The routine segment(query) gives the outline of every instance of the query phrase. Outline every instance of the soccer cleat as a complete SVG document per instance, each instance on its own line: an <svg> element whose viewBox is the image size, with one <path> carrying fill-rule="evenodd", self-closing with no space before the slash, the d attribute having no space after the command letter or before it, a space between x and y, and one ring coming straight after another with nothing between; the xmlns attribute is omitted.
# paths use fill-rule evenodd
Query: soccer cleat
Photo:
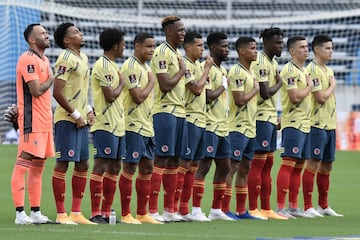
<svg viewBox="0 0 360 240"><path fill-rule="evenodd" d="M59 213L58 215L57 213L56 223L60 224L71 225L77 225L77 223L76 223L65 213Z"/></svg>
<svg viewBox="0 0 360 240"><path fill-rule="evenodd" d="M141 224L141 222L136 219L129 213L130 214L125 215L127 216L122 216L121 219L121 223L132 224Z"/></svg>
<svg viewBox="0 0 360 240"><path fill-rule="evenodd" d="M16 212L15 224L22 225L27 225L32 224L34 223L33 219L28 216L25 212L26 211L22 211L20 212L16 211Z"/></svg>
<svg viewBox="0 0 360 240"><path fill-rule="evenodd" d="M44 215L39 211L31 211L30 213L30 217L36 225L37 224L49 224L53 223L48 217Z"/></svg>
<svg viewBox="0 0 360 240"><path fill-rule="evenodd" d="M175 213L171 213L166 211L164 211L162 215L163 219L164 217L165 222L183 222L186 220L180 215Z"/></svg>
<svg viewBox="0 0 360 240"><path fill-rule="evenodd" d="M149 215L150 216L157 221L165 223L166 222L164 218L157 212L158 213L148 213Z"/></svg>
<svg viewBox="0 0 360 240"><path fill-rule="evenodd" d="M74 222L78 224L96 225L98 224L94 222L92 222L84 217L82 213L77 213L71 212L69 218Z"/></svg>
<svg viewBox="0 0 360 240"><path fill-rule="evenodd" d="M211 220L220 220L231 221L235 221L234 219L229 217L220 209L211 209L208 217Z"/></svg>
<svg viewBox="0 0 360 240"><path fill-rule="evenodd" d="M227 216L231 218L236 221L241 219L239 218L237 218L239 217L235 214L229 211L225 213L226 215Z"/></svg>
<svg viewBox="0 0 360 240"><path fill-rule="evenodd" d="M190 215L190 217L192 221L205 222L212 221L202 212L197 212L199 213L194 213Z"/></svg>
<svg viewBox="0 0 360 240"><path fill-rule="evenodd" d="M339 214L334 211L331 207L328 207L324 209L320 206L318 206L317 209L316 209L319 214L324 215L332 216L337 217L344 217L344 215L343 214Z"/></svg>
<svg viewBox="0 0 360 240"><path fill-rule="evenodd" d="M158 221L153 218L148 214L144 214L146 215L138 215L136 216L136 220L137 220L141 223L156 224L163 224L163 222Z"/></svg>
<svg viewBox="0 0 360 240"><path fill-rule="evenodd" d="M260 220L264 220L263 218L259 218L252 215L247 211L245 213L241 214L236 214L236 216L239 220L242 219L247 219Z"/></svg>
<svg viewBox="0 0 360 240"><path fill-rule="evenodd" d="M285 218L290 219L295 219L297 218L287 212L285 208L281 208L280 210L279 207L276 211L277 214Z"/></svg>
<svg viewBox="0 0 360 240"><path fill-rule="evenodd" d="M304 216L308 218L323 217L323 215L322 215L318 212L312 207L308 209L304 212Z"/></svg>
<svg viewBox="0 0 360 240"><path fill-rule="evenodd" d="M307 217L305 213L302 209L298 208L288 208L287 211L289 214L295 217Z"/></svg>
<svg viewBox="0 0 360 240"><path fill-rule="evenodd" d="M91 222L99 224L106 224L108 223L101 215L97 215L89 219Z"/></svg>
<svg viewBox="0 0 360 240"><path fill-rule="evenodd" d="M192 217L190 213L183 215L180 214L182 218L184 218L186 222L189 222L194 221L190 218Z"/></svg>
<svg viewBox="0 0 360 240"><path fill-rule="evenodd" d="M285 216L280 215L272 210L273 209L267 210L262 209L261 211L262 215L266 217L268 219L284 220L288 220L289 218L287 217L283 217Z"/></svg>
<svg viewBox="0 0 360 240"><path fill-rule="evenodd" d="M253 210L249 210L249 214L255 217L263 220L267 220L268 218L265 216L264 216L262 212L260 212L257 208Z"/></svg>

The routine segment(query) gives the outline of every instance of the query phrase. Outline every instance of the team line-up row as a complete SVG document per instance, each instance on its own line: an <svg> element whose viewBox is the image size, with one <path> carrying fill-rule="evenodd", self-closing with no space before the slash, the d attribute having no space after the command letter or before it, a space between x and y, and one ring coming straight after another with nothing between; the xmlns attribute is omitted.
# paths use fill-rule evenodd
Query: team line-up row
<svg viewBox="0 0 360 240"><path fill-rule="evenodd" d="M328 205L330 174L335 158L335 138L336 118L334 89L337 83L333 72L326 64L332 57L332 40L329 36L321 34L315 36L312 42L314 59L305 67L309 52L307 40L302 36L289 36L286 46L292 58L279 72L276 57L280 56L284 48L282 29L273 27L264 29L259 36L263 39L263 51L257 52L256 41L250 37L239 37L234 45L239 61L227 71L221 64L227 59L230 50L227 35L221 32L212 32L207 37L208 56L200 63L204 49L202 35L187 30L179 17L171 15L164 18L161 22L166 41L156 47L154 36L143 31L134 37L134 54L119 67L115 60L122 57L125 45L124 32L114 28L104 29L99 36L100 46L104 51L92 68L91 75L87 56L80 50L84 43L83 33L72 23L62 23L55 30L54 39L57 46L63 49L56 61L54 75L44 51L50 47L49 35L41 24L29 24L23 34L30 48L20 56L16 69L17 105L10 106L5 114L5 120L13 122L20 132L17 157L12 176L11 186L16 215L15 224L49 223L53 222L40 211L43 172L46 158L56 156L56 161L52 176L53 192L57 211L56 224L97 224L108 223L117 186L119 186L121 203L121 222L131 224L194 221L253 219L275 219L284 220L303 217L341 216ZM279 128L282 134L281 153L282 162L277 177L277 207L275 211L271 208L271 173L276 147L276 133ZM81 210L81 204L87 181L89 152L88 130L93 134L94 164L90 177L91 219L85 218ZM213 197L210 213L206 216L200 207L205 189L205 178L214 160L216 165L213 181ZM72 203L70 215L65 208L66 174L70 162L74 162L72 181ZM137 197L136 216L131 215L132 181L138 169L135 186ZM312 206L312 195L315 176L318 190L318 205L316 209ZM281 93L282 117L278 118L276 108L276 93ZM158 197L162 185L164 192L163 214L159 214ZM30 207L30 217L24 211L25 188L28 192ZM298 195L302 182L304 209L298 207ZM88 92L91 80L93 107L88 104ZM230 204L235 189L236 209L230 210ZM52 95L58 104L53 115L51 106ZM180 45L185 50L185 57L179 50ZM288 193L289 197L288 208L285 200ZM192 197L192 209L188 208Z"/></svg>

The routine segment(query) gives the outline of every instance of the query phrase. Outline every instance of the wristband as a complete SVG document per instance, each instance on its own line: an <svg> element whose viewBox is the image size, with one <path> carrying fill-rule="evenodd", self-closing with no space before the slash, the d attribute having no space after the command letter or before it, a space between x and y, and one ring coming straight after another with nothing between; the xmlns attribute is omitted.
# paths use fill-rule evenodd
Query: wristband
<svg viewBox="0 0 360 240"><path fill-rule="evenodd" d="M87 114L90 114L88 113L93 112L93 109L90 104L88 105L87 106Z"/></svg>
<svg viewBox="0 0 360 240"><path fill-rule="evenodd" d="M74 120L78 120L81 116L81 115L79 111L75 109L73 113L70 114L70 115Z"/></svg>

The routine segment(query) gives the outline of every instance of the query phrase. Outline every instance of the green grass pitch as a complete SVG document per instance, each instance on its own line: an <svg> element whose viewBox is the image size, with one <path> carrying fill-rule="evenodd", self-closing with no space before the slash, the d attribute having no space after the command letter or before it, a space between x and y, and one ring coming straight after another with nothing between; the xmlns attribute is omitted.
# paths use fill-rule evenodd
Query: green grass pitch
<svg viewBox="0 0 360 240"><path fill-rule="evenodd" d="M161 225L132 225L118 224L114 226L107 225L89 226L44 225L18 226L14 224L15 212L11 198L10 181L16 154L17 145L0 145L0 186L2 190L0 196L0 239L24 239L33 240L50 239L54 240L75 239L159 239L241 239L274 238L312 237L329 236L343 236L360 235L360 196L359 192L360 174L360 152L337 152L337 160L334 165L329 196L331 206L339 212L346 216L343 218L328 217L313 219L300 219L284 221L280 220L270 220L266 221L254 220L245 220L234 222L217 221L202 223L195 222L185 223L172 223ZM56 213L51 184L51 175L55 160L48 159L43 179L42 212L55 221ZM213 167L206 179L206 190L202 204L203 211L208 213L212 199L212 188L211 181L213 174ZM275 182L280 160L277 153L272 172L273 180L272 206L275 207L275 200L276 188ZM85 216L89 218L90 210L89 183L83 201L82 209ZM67 176L67 192L66 205L69 212L70 206L71 189L69 183L73 166L71 163ZM120 209L119 190L117 189L116 196L113 207L120 217ZM315 187L313 201L315 206L317 196ZM299 202L302 207L302 194L299 194ZM234 209L235 204L233 199L231 208ZM132 204L133 214L135 211L135 204ZM131 202L136 203L136 195ZM28 202L25 209L29 213ZM94 162L91 157L90 166Z"/></svg>

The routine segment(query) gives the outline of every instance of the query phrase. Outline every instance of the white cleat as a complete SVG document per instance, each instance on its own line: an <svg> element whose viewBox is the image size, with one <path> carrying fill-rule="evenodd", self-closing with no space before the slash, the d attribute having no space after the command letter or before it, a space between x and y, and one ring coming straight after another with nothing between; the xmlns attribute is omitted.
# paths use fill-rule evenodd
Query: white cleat
<svg viewBox="0 0 360 240"><path fill-rule="evenodd" d="M148 213L152 218L159 222L165 223L166 222L163 216L161 216L158 212L156 213Z"/></svg>
<svg viewBox="0 0 360 240"><path fill-rule="evenodd" d="M229 217L220 209L211 209L208 217L211 220L218 220L216 219L220 220L231 221L235 221L235 220Z"/></svg>
<svg viewBox="0 0 360 240"><path fill-rule="evenodd" d="M34 223L39 224L48 224L52 223L52 222L48 217L44 215L39 211L31 211L30 213L30 217L33 221Z"/></svg>
<svg viewBox="0 0 360 240"><path fill-rule="evenodd" d="M317 212L322 215L325 215L337 217L344 217L344 215L343 214L339 214L334 211L331 207L328 207L324 209L320 206L317 207Z"/></svg>
<svg viewBox="0 0 360 240"><path fill-rule="evenodd" d="M204 222L208 222L212 220L207 217L206 216L203 212L199 212L197 213L193 213L189 216L192 221Z"/></svg>
<svg viewBox="0 0 360 240"><path fill-rule="evenodd" d="M168 211L164 211L162 215L163 219L164 217L165 222L184 222L185 220L180 214L167 212Z"/></svg>
<svg viewBox="0 0 360 240"><path fill-rule="evenodd" d="M305 213L302 209L298 208L288 208L287 211L289 214L295 217L307 217Z"/></svg>
<svg viewBox="0 0 360 240"><path fill-rule="evenodd" d="M290 219L296 219L296 217L288 213L285 208L278 208L276 211L277 214L285 218Z"/></svg>
<svg viewBox="0 0 360 240"><path fill-rule="evenodd" d="M16 211L15 225L16 224L23 225L27 225L32 224L35 222L24 212L26 211L22 211L20 212Z"/></svg>
<svg viewBox="0 0 360 240"><path fill-rule="evenodd" d="M308 209L304 212L304 217L310 218L323 217L323 215L322 215L318 212L312 207Z"/></svg>

